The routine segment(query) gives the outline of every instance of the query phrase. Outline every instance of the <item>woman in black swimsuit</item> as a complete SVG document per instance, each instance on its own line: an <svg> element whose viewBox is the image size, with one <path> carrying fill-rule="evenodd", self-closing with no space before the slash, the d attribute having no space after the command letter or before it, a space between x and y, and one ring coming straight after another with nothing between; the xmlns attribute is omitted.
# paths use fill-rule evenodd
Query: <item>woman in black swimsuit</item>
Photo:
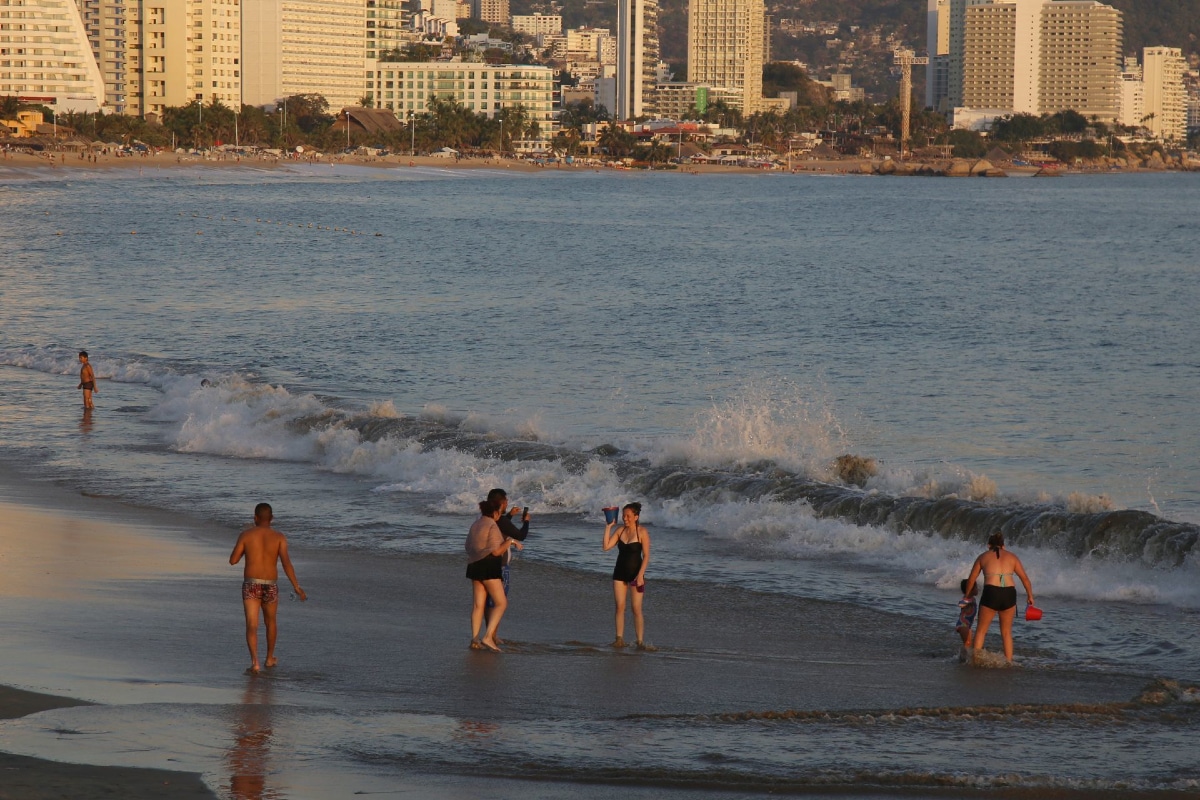
<svg viewBox="0 0 1200 800"><path fill-rule="evenodd" d="M1020 578L1026 592L1028 605L1034 605L1034 598L1030 582L1019 558L1006 550L1003 534L997 530L988 540L989 551L977 557L967 581L968 586L973 585L982 571L986 582L981 597L974 646L975 653L983 649L988 629L994 616L999 616L1005 658L1011 665L1013 658L1012 624L1016 613L1017 600L1015 579Z"/></svg>
<svg viewBox="0 0 1200 800"><path fill-rule="evenodd" d="M644 635L644 620L642 608L645 586L644 574L650 559L650 539L648 531L639 522L641 507L640 503L629 503L622 509L623 525L613 530L615 522L606 524L603 539L603 550L607 552L615 546L618 550L618 556L613 575L616 638L612 646L620 648L626 646L623 637L625 616L626 598L630 588L634 588L631 605L633 613L637 647L645 650Z"/></svg>

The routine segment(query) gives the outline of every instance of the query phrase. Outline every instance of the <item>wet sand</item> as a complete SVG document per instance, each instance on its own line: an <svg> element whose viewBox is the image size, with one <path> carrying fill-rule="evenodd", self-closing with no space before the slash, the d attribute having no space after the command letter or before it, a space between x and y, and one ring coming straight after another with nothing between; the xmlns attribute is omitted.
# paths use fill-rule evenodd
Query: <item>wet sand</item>
<svg viewBox="0 0 1200 800"><path fill-rule="evenodd" d="M84 766L0 753L0 800L49 800L53 798L93 798L102 797L141 798L162 798L166 800L209 800L215 796L204 784L199 775L160 770ZM17 718L47 710L82 705L79 701L0 686L0 720Z"/></svg>
<svg viewBox="0 0 1200 800"><path fill-rule="evenodd" d="M239 603L240 570L226 563L235 531L105 499L82 497L0 473L0 625L7 641L0 653L0 682L100 704L70 708L18 694L27 709L43 713L0 725L0 749L23 755L98 765L80 771L99 780L146 780L120 797L163 797L154 781L203 792L184 775L110 773L101 767L167 767L198 774L221 796L254 797L268 789L283 797L328 797L401 788L430 797L475 797L497 776L522 797L561 797L564 780L578 798L611 797L607 775L558 764L481 760L479 754L545 725L578 724L585 752L591 725L619 730L632 724L688 725L693 721L850 713L857 710L980 709L1009 704L1112 704L1132 700L1146 681L1130 676L1030 670L970 670L953 662L953 633L879 610L665 580L664 562L648 578L648 653L612 650L611 583L604 573L581 573L524 560L515 565L512 602L500 634L510 643L502 656L468 651L469 590L461 557L306 549L302 522L277 509L279 527L291 535L293 558L310 601L302 606L282 587L280 667L262 678L247 676ZM624 794L649 797L693 790L664 775L620 778ZM44 796L35 777L19 792L6 782L0 797L13 800ZM535 520L529 548L553 532L553 520ZM341 761L318 753L336 741Z"/></svg>

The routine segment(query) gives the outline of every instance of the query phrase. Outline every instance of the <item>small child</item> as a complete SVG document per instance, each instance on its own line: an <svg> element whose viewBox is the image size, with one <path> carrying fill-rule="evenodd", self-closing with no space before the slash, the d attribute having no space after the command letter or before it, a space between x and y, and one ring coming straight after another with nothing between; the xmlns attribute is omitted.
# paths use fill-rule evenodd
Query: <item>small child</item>
<svg viewBox="0 0 1200 800"><path fill-rule="evenodd" d="M973 583L969 585L967 579L963 579L960 584L960 589L963 595L958 604L960 610L955 628L961 637L964 646L970 646L971 631L974 624L978 609L977 601L975 599L977 592L977 584Z"/></svg>

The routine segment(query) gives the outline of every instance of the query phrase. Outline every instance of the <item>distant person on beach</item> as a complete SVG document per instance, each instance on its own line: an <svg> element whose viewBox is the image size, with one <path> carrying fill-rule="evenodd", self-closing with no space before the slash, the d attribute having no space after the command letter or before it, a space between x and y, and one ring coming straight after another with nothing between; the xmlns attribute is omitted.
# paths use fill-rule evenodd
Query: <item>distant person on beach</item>
<svg viewBox="0 0 1200 800"><path fill-rule="evenodd" d="M267 645L266 668L274 667L277 663L274 653L277 635L276 617L279 597L277 563L282 563L285 573L301 601L306 601L306 594L298 583L288 552L286 536L272 528L273 510L268 503L259 503L254 510L254 526L240 534L228 562L234 566L245 556L244 578L242 592L246 629L246 640L252 662L249 672L256 673L261 671L258 655L258 627L260 609L266 628Z"/></svg>
<svg viewBox="0 0 1200 800"><path fill-rule="evenodd" d="M982 572L985 582L980 601L979 617L974 640L974 656L983 649L988 629L994 617L999 615L1005 660L1011 665L1013 659L1012 625L1016 613L1017 599L1015 582L1018 577L1024 586L1029 606L1034 604L1034 598L1030 582L1019 558L1006 550L1003 533L997 531L988 540L989 550L977 558L967 581L973 584Z"/></svg>
<svg viewBox="0 0 1200 800"><path fill-rule="evenodd" d="M970 645L971 634L978 610L978 604L975 598L978 592L977 582L970 582L964 578L960 583L960 589L962 596L958 604L959 612L955 628L962 639L964 648Z"/></svg>
<svg viewBox="0 0 1200 800"><path fill-rule="evenodd" d="M494 488L488 493L487 500L494 505L499 507L500 515L496 522L503 536L523 543L527 538L529 531L530 510L527 505L523 510L522 525L518 527L513 521L513 516L522 513L521 507L508 508L508 498L505 490L501 488ZM507 550L503 558L502 580L505 597L509 596L511 572L511 550ZM485 622L494 605L489 596L485 608ZM502 640L496 637L497 644L503 644Z"/></svg>
<svg viewBox="0 0 1200 800"><path fill-rule="evenodd" d="M78 355L78 359L81 364L80 382L77 388L82 390L84 409L94 409L93 394L98 393L96 387L96 380L94 370L92 366L89 362L89 357L87 351L80 351Z"/></svg>
<svg viewBox="0 0 1200 800"><path fill-rule="evenodd" d="M494 634L508 606L503 584L503 564L510 548L514 546L519 550L524 547L521 542L503 535L497 522L501 515L500 507L486 500L479 503L480 517L472 525L466 538L465 547L468 558L466 577L472 581L473 605L471 617L472 631L471 648L501 652ZM486 602L489 598L493 604L484 635L480 638L480 631L484 621Z"/></svg>
<svg viewBox="0 0 1200 800"><path fill-rule="evenodd" d="M616 546L618 555L612 579L615 605L615 639L611 646L618 648L625 647L624 632L626 601L629 590L633 589L631 601L636 638L636 647L645 650L643 604L645 585L645 572L650 560L650 536L645 527L640 525L641 503L629 503L622 508L623 524L614 530L615 522L605 524L602 549L606 552Z"/></svg>

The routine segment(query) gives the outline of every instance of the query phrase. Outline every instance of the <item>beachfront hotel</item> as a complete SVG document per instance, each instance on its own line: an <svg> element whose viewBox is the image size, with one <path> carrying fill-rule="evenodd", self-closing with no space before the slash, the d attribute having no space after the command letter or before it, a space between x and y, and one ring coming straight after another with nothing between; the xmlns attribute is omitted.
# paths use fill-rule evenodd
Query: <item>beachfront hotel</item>
<svg viewBox="0 0 1200 800"><path fill-rule="evenodd" d="M617 0L617 53L615 94L613 115L616 120L626 120L655 114L654 101L658 74L659 44L657 31L658 11L658 0Z"/></svg>
<svg viewBox="0 0 1200 800"><path fill-rule="evenodd" d="M16 96L23 102L43 104L56 112L72 111L89 113L98 111L105 104L106 88L92 51L80 11L73 0L0 0L0 96Z"/></svg>
<svg viewBox="0 0 1200 800"><path fill-rule="evenodd" d="M955 107L956 126L961 126L961 116L972 120L1018 113L1038 115L1072 109L1086 116L1113 122L1118 116L1120 99L1119 82L1123 31L1121 11L1093 0L950 0L947 37L950 75L946 83L949 103Z"/></svg>
<svg viewBox="0 0 1200 800"><path fill-rule="evenodd" d="M1160 47L1144 48L1142 69L1144 124L1156 138L1164 140L1181 140L1187 138L1187 100L1183 77L1187 65L1180 48Z"/></svg>
<svg viewBox="0 0 1200 800"><path fill-rule="evenodd" d="M366 47L366 3L362 0L254 0L242 9L242 90L244 103L268 107L282 98L300 94L321 94L334 109L356 105L362 96L363 76Z"/></svg>
<svg viewBox="0 0 1200 800"><path fill-rule="evenodd" d="M764 109L762 86L766 16L763 0L690 0L688 20L688 82L736 90L741 94L741 112L747 116Z"/></svg>
<svg viewBox="0 0 1200 800"><path fill-rule="evenodd" d="M1073 109L1089 119L1094 117L1106 122L1115 122L1119 109L1118 82L1122 64L1123 30L1122 12L1095 0L1070 0L1044 4L1042 12L1040 45L1041 49L1038 91L1039 110L1044 114Z"/></svg>
<svg viewBox="0 0 1200 800"><path fill-rule="evenodd" d="M105 88L105 106L117 113L140 113L140 108L130 102L130 95L136 93L136 83L141 70L138 43L138 4L125 4L119 0L76 0L96 64L101 73Z"/></svg>
<svg viewBox="0 0 1200 800"><path fill-rule="evenodd" d="M367 62L365 94L376 108L390 110L403 120L411 113L424 113L433 98L452 100L472 112L494 119L505 108L522 106L539 127L539 138L548 139L553 135L555 123L553 104L555 73L551 67L473 62Z"/></svg>
<svg viewBox="0 0 1200 800"><path fill-rule="evenodd" d="M217 101L234 109L241 106L241 0L151 0L143 4L127 4L119 0L78 0L97 65L106 87L106 110L133 115L162 112L165 107Z"/></svg>

